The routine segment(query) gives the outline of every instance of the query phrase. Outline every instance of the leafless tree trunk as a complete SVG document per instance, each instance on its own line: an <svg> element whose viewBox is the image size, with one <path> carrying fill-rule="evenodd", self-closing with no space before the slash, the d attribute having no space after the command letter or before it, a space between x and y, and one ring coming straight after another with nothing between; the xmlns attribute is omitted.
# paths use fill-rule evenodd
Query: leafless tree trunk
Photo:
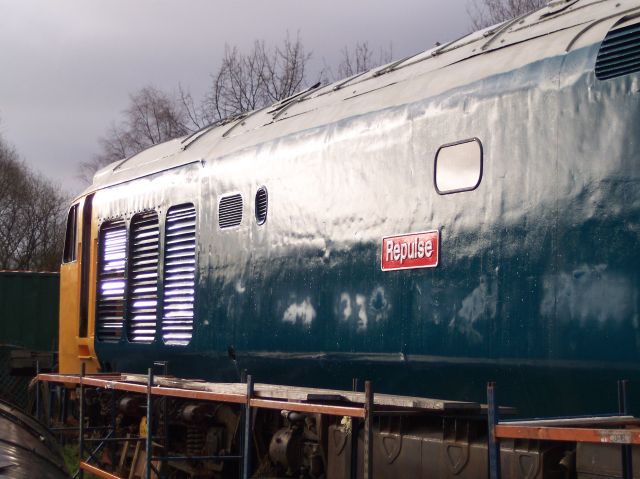
<svg viewBox="0 0 640 479"><path fill-rule="evenodd" d="M112 124L106 134L99 140L101 151L94 158L82 163L79 172L79 177L89 183L93 175L97 170L109 164L123 159L156 144L187 134L198 129L198 125L194 125L182 104L172 96L151 86L147 86L130 96L130 104L123 112L123 118L119 124Z"/></svg>
<svg viewBox="0 0 640 479"><path fill-rule="evenodd" d="M391 44L387 49L381 48L377 57L374 61L374 53L368 42L364 42L357 42L353 50L346 46L342 49L342 58L337 69L337 79L344 78L363 72L384 64L391 62L393 56Z"/></svg>
<svg viewBox="0 0 640 479"><path fill-rule="evenodd" d="M64 213L66 200L54 185L42 177L31 172L20 160L16 151L0 137L0 269L57 270L60 262L64 231Z"/></svg>
<svg viewBox="0 0 640 479"><path fill-rule="evenodd" d="M123 119L117 124L113 124L100 140L100 153L92 159L81 164L78 177L89 183L94 173L102 167L130 156L153 145L194 132L212 123L265 106L292 95L307 84L307 67L311 54L306 52L299 36L292 40L287 36L280 46L268 48L263 41L256 41L250 53L244 54L235 47L226 47L222 62L216 74L212 76L212 85L202 102L197 103L188 91L179 86L177 95L171 95L148 85L130 96L130 104L123 112Z"/></svg>
<svg viewBox="0 0 640 479"><path fill-rule="evenodd" d="M292 95L307 85L307 71L311 53L307 53L299 37L292 41L287 35L281 46L269 49L263 41L256 41L251 51L245 54L240 52L236 47L226 46L222 63L217 73L212 76L212 84L201 106L199 116L191 101L183 102L189 111L188 117L197 118L197 123L203 123L199 117L204 117L205 123L211 123L269 105Z"/></svg>
<svg viewBox="0 0 640 479"><path fill-rule="evenodd" d="M196 131L206 126L253 110L262 108L289 97L309 85L329 76L326 68L321 70L313 82L309 81L309 64L312 54L306 51L298 34L293 40L287 35L281 44L274 47L267 46L264 41L256 41L249 52L243 53L236 47L226 46L221 65L215 74L211 76L211 87L201 102L196 102L188 91L179 86L177 95L171 95L149 86L130 96L130 105L123 112L123 119L117 124L113 124L100 141L100 153L81 165L79 176L89 183L96 170L109 164L130 156L152 145ZM338 68L340 78L354 74L391 61L391 47L380 50L378 59L374 60L374 53L367 42L357 43L353 51L345 47L343 51L343 59Z"/></svg>
<svg viewBox="0 0 640 479"><path fill-rule="evenodd" d="M474 30L479 30L506 21L542 7L546 5L548 0L473 0L468 6L467 10L470 17L472 26Z"/></svg>
<svg viewBox="0 0 640 479"><path fill-rule="evenodd" d="M298 35L295 41L291 41L288 34L281 47L276 47L273 51L269 52L263 49L264 57L267 59L266 64L266 77L263 79L266 85L267 101L264 106L270 103L273 103L291 96L301 89L307 86L306 81L307 66L312 54L306 52Z"/></svg>

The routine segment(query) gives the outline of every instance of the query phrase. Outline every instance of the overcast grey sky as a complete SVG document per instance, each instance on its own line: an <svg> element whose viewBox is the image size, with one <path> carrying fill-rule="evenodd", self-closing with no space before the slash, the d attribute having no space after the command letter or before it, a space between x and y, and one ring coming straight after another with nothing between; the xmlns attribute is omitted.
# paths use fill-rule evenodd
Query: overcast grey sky
<svg viewBox="0 0 640 479"><path fill-rule="evenodd" d="M395 59L430 48L437 41L443 42L456 38L470 29L465 0L327 0L314 2L301 0L234 0L226 2L207 0L0 0L0 134L13 145L32 168L51 178L72 194L84 186L75 178L80 162L93 156L99 150L98 139L127 105L129 94L148 84L171 91L180 83L198 98L206 91L211 74L217 69L226 43L247 51L255 39L263 39L269 44L279 43L289 31L294 37L298 31L307 51L313 51L312 66L319 69L324 63L333 67L339 62L341 48L366 40L375 50L392 44Z"/></svg>

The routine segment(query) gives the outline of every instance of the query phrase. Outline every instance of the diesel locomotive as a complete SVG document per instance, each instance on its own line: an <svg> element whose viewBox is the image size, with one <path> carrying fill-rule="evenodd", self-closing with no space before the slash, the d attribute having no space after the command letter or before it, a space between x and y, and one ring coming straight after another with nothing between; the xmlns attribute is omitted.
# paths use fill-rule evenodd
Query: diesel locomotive
<svg viewBox="0 0 640 479"><path fill-rule="evenodd" d="M89 371L144 372L155 361L167 361L171 375L234 382L245 369L261 382L349 389L353 378L372 379L379 392L482 401L486 380L498 381L502 402L516 407L524 414L594 413L613 408L616 379L640 380L640 0L573 0L552 2L540 10L329 85L316 85L274 105L220 122L191 135L154 146L96 172L92 185L70 205L61 277L59 371L77 374L83 361Z"/></svg>

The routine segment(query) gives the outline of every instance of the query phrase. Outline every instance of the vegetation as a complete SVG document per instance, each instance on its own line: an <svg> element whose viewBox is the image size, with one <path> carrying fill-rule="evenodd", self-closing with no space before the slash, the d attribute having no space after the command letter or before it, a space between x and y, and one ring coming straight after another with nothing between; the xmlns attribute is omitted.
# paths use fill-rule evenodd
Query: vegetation
<svg viewBox="0 0 640 479"><path fill-rule="evenodd" d="M130 105L123 111L120 121L113 124L100 140L100 151L96 156L80 166L80 177L89 183L95 170L127 157L155 144L193 132L218 121L275 103L314 83L347 77L389 62L392 58L391 47L382 50L375 56L368 42L358 42L353 48L345 47L341 52L341 58L334 73L332 69L326 66L313 76L310 72L312 53L306 50L299 36L292 40L288 34L280 45L269 46L263 41L256 41L248 52L241 52L237 47L227 45L220 65L216 73L212 74L210 88L200 101L196 101L189 92L178 86L178 94L170 94L149 85L130 95ZM476 30L499 23L545 5L548 0L469 0L468 11L472 27Z"/></svg>
<svg viewBox="0 0 640 479"><path fill-rule="evenodd" d="M59 268L64 231L66 201L56 185L28 168L11 145L0 136L0 269L41 270L55 271Z"/></svg>
<svg viewBox="0 0 640 479"><path fill-rule="evenodd" d="M170 94L149 85L130 95L129 105L123 112L119 122L112 125L100 141L100 151L94 158L80 165L80 177L88 183L97 169L132 155L155 144L194 132L206 126L243 113L268 106L320 81L324 82L362 72L391 61L391 48L382 49L377 57L367 42L358 42L353 49L346 47L342 50L342 59L337 66L337 76L326 66L314 75L310 74L310 61L313 55L305 49L299 36L293 41L288 35L280 45L270 47L263 41L256 41L248 52L242 52L236 47L226 46L219 69L212 75L209 89L200 101L196 101L189 92L181 87L177 88L177 94Z"/></svg>
<svg viewBox="0 0 640 479"><path fill-rule="evenodd" d="M495 25L543 7L548 3L548 0L473 0L469 5L468 12L473 30L479 30L492 25Z"/></svg>
<svg viewBox="0 0 640 479"><path fill-rule="evenodd" d="M332 69L326 66L313 76L310 72L311 51L306 50L299 36L293 40L287 35L280 45L269 46L263 41L256 41L248 52L240 52L237 47L226 46L223 58L217 72L211 76L210 89L199 102L180 86L176 94L167 93L149 85L130 95L129 105L122 113L121 119L110 127L100 141L100 150L96 157L80 165L80 176L88 182L96 170L108 164L130 156L152 145L196 131L217 121L272 104L318 81L326 81L353 75L391 61L391 46L375 55L367 42L358 43L352 48L345 47L334 74ZM58 270L63 242L66 200L56 185L28 168L11 145L0 136L0 269ZM546 4L546 0L470 0L469 9L470 20L476 30L523 14Z"/></svg>

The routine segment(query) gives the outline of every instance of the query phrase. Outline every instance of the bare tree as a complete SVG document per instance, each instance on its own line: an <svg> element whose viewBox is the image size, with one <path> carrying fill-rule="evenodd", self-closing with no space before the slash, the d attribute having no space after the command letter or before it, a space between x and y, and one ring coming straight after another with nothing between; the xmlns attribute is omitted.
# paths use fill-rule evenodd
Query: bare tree
<svg viewBox="0 0 640 479"><path fill-rule="evenodd" d="M205 102L196 103L189 91L185 89L179 83L178 88L178 97L177 101L183 115L183 120L189 125L189 129L195 131L199 130L207 126L214 121L208 117L211 116L207 113Z"/></svg>
<svg viewBox="0 0 640 479"><path fill-rule="evenodd" d="M534 10L541 8L547 4L548 0L474 0L468 4L467 10L470 17L472 26L476 31L511 19L522 15Z"/></svg>
<svg viewBox="0 0 640 479"><path fill-rule="evenodd" d="M123 112L123 118L118 124L113 124L99 141L100 151L95 157L81 164L78 177L89 183L95 171L111 163L128 157L148 147L198 130L210 124L265 106L292 95L307 84L307 66L312 54L306 52L298 35L293 41L287 36L281 45L271 48L267 47L263 41L256 41L249 53L242 53L235 47L227 46L219 69L212 77L212 83L209 91L201 102L196 102L190 93L179 85L177 95L172 95L150 86L145 87L130 96L130 104Z"/></svg>
<svg viewBox="0 0 640 479"><path fill-rule="evenodd" d="M255 42L252 50L247 54L240 53L237 47L225 46L225 51L220 68L216 74L212 76L212 85L203 102L203 110L208 121L212 122L259 108L268 102L267 80L268 74L268 61L267 52L263 42Z"/></svg>
<svg viewBox="0 0 640 479"><path fill-rule="evenodd" d="M19 158L17 152L0 137L0 269L18 269L57 270L60 262L64 231L64 217L65 199L51 182L29 170Z"/></svg>
<svg viewBox="0 0 640 479"><path fill-rule="evenodd" d="M295 41L291 41L288 35L287 35L281 47L277 47L270 52L265 51L265 56L268 60L266 63L266 77L264 78L268 101L262 106L290 97L302 88L307 86L307 65L313 54L306 52L298 35Z"/></svg>
<svg viewBox="0 0 640 479"><path fill-rule="evenodd" d="M183 113L171 96L151 86L146 86L130 97L131 102L129 107L125 110L126 128L124 134L127 147L137 151L162 142L184 135L190 131L185 125Z"/></svg>
<svg viewBox="0 0 640 479"><path fill-rule="evenodd" d="M393 56L391 44L388 48L380 48L377 58L374 61L374 53L367 41L356 43L353 50L346 46L341 50L342 58L337 69L337 78L345 78L371 69L384 64L391 62Z"/></svg>
<svg viewBox="0 0 640 479"><path fill-rule="evenodd" d="M189 111L188 116L202 123L199 118L204 117L206 123L211 123L269 105L292 95L307 85L307 71L311 53L306 52L298 35L293 41L287 35L282 44L269 49L263 41L256 41L248 53L242 53L235 47L226 46L224 56L220 67L216 74L212 76L212 83L210 89L201 105L199 116L192 103L183 102Z"/></svg>
<svg viewBox="0 0 640 479"><path fill-rule="evenodd" d="M280 45L269 47L262 41L256 41L248 53L243 53L236 47L226 46L220 67L211 77L211 86L201 102L196 101L189 92L178 85L178 95L171 95L148 85L130 97L130 104L123 112L123 118L118 124L112 124L100 141L100 153L81 165L79 176L89 183L94 172L104 166L132 155L152 145L196 131L206 126L253 110L262 108L289 97L309 85L309 64L312 54L306 51L298 34L293 40L288 34ZM353 51L345 47L343 51L343 59L337 69L341 78L391 61L391 46L387 49L381 49L376 61L373 51L367 42L357 43ZM322 68L313 83L328 77L327 69Z"/></svg>
<svg viewBox="0 0 640 479"><path fill-rule="evenodd" d="M99 140L101 151L94 158L80 164L79 177L85 181L90 182L92 175L100 168L114 162L128 157L151 146L189 133L198 129L199 125L193 123L182 103L171 95L152 86L146 86L130 96L130 104L123 112L123 117L119 124L112 124L106 134Z"/></svg>

